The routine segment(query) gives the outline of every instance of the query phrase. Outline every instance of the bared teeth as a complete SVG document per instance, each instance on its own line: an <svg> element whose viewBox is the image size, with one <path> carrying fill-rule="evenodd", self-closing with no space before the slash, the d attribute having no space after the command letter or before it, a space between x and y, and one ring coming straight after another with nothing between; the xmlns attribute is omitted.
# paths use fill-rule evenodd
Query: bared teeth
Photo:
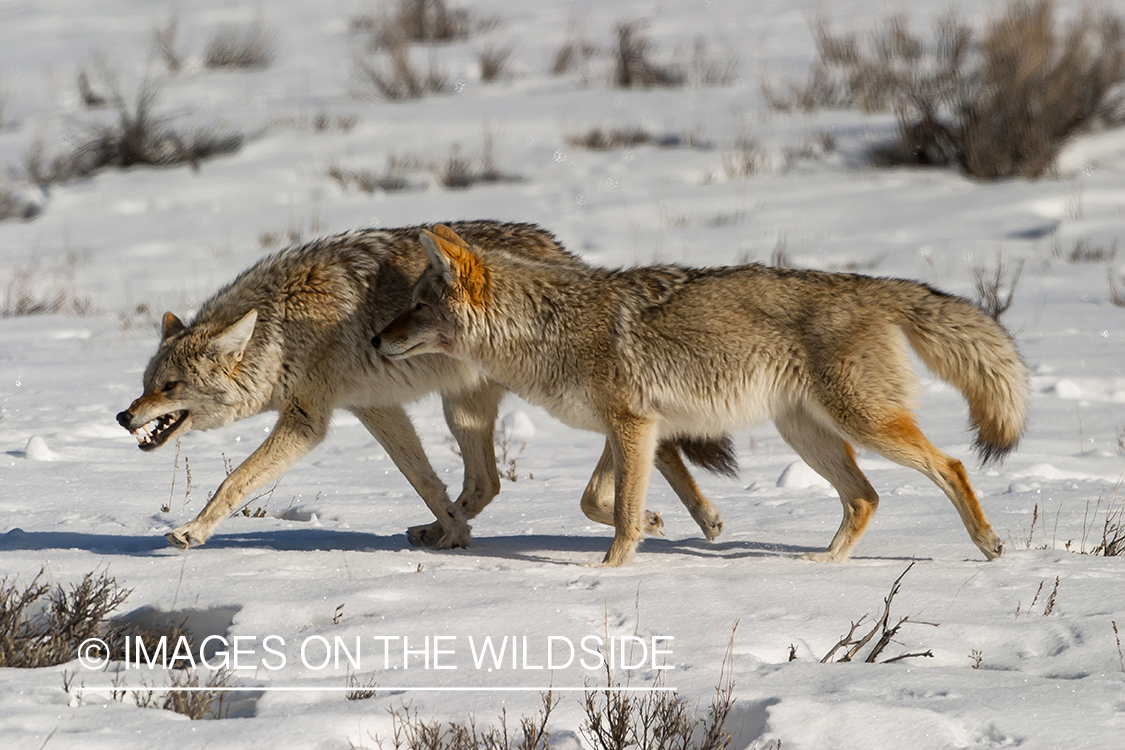
<svg viewBox="0 0 1125 750"><path fill-rule="evenodd" d="M134 429L132 433L142 448L155 446L162 442L164 434L175 424L182 420L186 414L183 410L162 415Z"/></svg>

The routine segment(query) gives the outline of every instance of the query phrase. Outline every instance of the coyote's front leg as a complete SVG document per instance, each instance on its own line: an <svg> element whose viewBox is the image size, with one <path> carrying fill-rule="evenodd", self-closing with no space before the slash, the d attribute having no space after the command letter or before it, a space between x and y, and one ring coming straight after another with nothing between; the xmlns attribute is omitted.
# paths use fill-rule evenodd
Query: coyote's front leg
<svg viewBox="0 0 1125 750"><path fill-rule="evenodd" d="M278 478L298 460L324 439L332 411L294 402L282 408L278 421L265 441L223 481L211 499L194 520L164 535L170 544L181 549L202 545L210 538L219 522L228 516L249 492Z"/></svg>
<svg viewBox="0 0 1125 750"><path fill-rule="evenodd" d="M656 427L651 419L630 414L619 414L610 419L609 439L615 466L614 539L600 566L609 567L622 566L632 561L637 545L643 536L644 506L649 474L653 464L656 444Z"/></svg>
<svg viewBox="0 0 1125 750"><path fill-rule="evenodd" d="M437 520L441 533L430 546L440 549L467 547L471 542L470 528L461 510L450 501L445 487L434 471L423 449L412 422L401 405L387 407L353 408L352 412L380 443L398 468L422 498Z"/></svg>
<svg viewBox="0 0 1125 750"><path fill-rule="evenodd" d="M499 404L504 394L503 387L489 380L480 386L457 392L442 394L443 409L447 425L458 445L464 468L463 488L454 505L467 521L475 518L501 490L495 454L494 434ZM436 547L446 531L439 520L430 524L413 526L407 530L408 540L416 546Z"/></svg>

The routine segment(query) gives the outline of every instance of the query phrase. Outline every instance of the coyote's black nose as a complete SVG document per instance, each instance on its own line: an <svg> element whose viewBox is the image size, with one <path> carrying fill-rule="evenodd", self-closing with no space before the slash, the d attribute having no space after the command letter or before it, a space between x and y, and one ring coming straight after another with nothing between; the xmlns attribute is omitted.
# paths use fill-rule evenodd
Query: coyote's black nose
<svg viewBox="0 0 1125 750"><path fill-rule="evenodd" d="M123 428L129 429L129 424L132 419L132 414L127 410L121 412L116 415L116 420Z"/></svg>
<svg viewBox="0 0 1125 750"><path fill-rule="evenodd" d="M373 347L379 350L381 345L381 340L380 336L376 335L371 340Z"/></svg>

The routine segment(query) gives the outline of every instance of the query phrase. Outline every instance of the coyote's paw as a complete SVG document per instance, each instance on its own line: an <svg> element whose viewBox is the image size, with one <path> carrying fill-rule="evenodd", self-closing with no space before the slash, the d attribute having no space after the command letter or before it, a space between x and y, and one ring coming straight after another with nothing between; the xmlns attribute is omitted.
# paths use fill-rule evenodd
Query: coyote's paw
<svg viewBox="0 0 1125 750"><path fill-rule="evenodd" d="M989 534L990 538L978 544L979 548L988 560L992 560L1000 557L1003 553L1004 545L1002 541L990 530Z"/></svg>
<svg viewBox="0 0 1125 750"><path fill-rule="evenodd" d="M466 526L463 531L459 529L448 533L442 536L433 547L435 549L447 549L466 548L471 545L471 536L469 528Z"/></svg>
<svg viewBox="0 0 1125 750"><path fill-rule="evenodd" d="M845 561L838 558L838 556L828 551L821 552L812 552L801 555L799 559L815 562L828 562L837 563Z"/></svg>
<svg viewBox="0 0 1125 750"><path fill-rule="evenodd" d="M436 521L426 525L420 525L409 527L406 533L408 540L411 545L418 547L435 548L442 537L444 532L440 524Z"/></svg>
<svg viewBox="0 0 1125 750"><path fill-rule="evenodd" d="M612 560L606 559L600 562L592 563L583 563L581 567L594 568L610 568L621 567L627 565L631 562L631 558L627 560Z"/></svg>
<svg viewBox="0 0 1125 750"><path fill-rule="evenodd" d="M433 547L435 549L450 549L467 547L471 545L471 528L459 510L452 508L448 512L448 526L441 529L441 533Z"/></svg>
<svg viewBox="0 0 1125 750"><path fill-rule="evenodd" d="M172 546L184 550L204 544L209 537L196 529L193 525L189 523L174 530L166 534L165 537Z"/></svg>
<svg viewBox="0 0 1125 750"><path fill-rule="evenodd" d="M713 513L707 516L699 517L695 518L695 523L700 524L700 530L706 538L706 541L713 542L722 532L722 518L720 518L718 513Z"/></svg>
<svg viewBox="0 0 1125 750"><path fill-rule="evenodd" d="M588 567L618 567L630 564L634 558L637 545L640 539L633 536L622 538L615 538L601 563L585 565Z"/></svg>
<svg viewBox="0 0 1125 750"><path fill-rule="evenodd" d="M705 523L700 523L700 527L705 537L709 541L713 541L722 533L724 526L723 521L717 517L713 520Z"/></svg>
<svg viewBox="0 0 1125 750"><path fill-rule="evenodd" d="M702 502L696 507L688 506L690 513L708 541L712 541L720 535L723 529L723 522L718 512L709 502L701 498Z"/></svg>
<svg viewBox="0 0 1125 750"><path fill-rule="evenodd" d="M646 516L644 533L649 536L664 537L664 523L660 514L655 512L646 511Z"/></svg>

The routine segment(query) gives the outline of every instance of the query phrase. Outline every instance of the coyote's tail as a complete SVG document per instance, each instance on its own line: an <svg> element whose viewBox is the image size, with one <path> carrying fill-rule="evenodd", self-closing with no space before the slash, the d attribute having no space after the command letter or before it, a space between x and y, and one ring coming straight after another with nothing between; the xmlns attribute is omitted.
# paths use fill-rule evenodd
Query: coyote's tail
<svg viewBox="0 0 1125 750"><path fill-rule="evenodd" d="M1001 460L1018 444L1025 425L1028 394L1028 382L1026 368L1007 332L990 316L968 300L941 292L926 286L910 284L914 292L905 294L902 327L912 347L931 371L960 390L968 402L971 425L976 433L974 447L984 464Z"/></svg>
<svg viewBox="0 0 1125 750"><path fill-rule="evenodd" d="M687 460L698 467L715 474L735 478L738 473L738 465L733 442L728 434L720 438L701 438L678 436L672 440L673 444Z"/></svg>

